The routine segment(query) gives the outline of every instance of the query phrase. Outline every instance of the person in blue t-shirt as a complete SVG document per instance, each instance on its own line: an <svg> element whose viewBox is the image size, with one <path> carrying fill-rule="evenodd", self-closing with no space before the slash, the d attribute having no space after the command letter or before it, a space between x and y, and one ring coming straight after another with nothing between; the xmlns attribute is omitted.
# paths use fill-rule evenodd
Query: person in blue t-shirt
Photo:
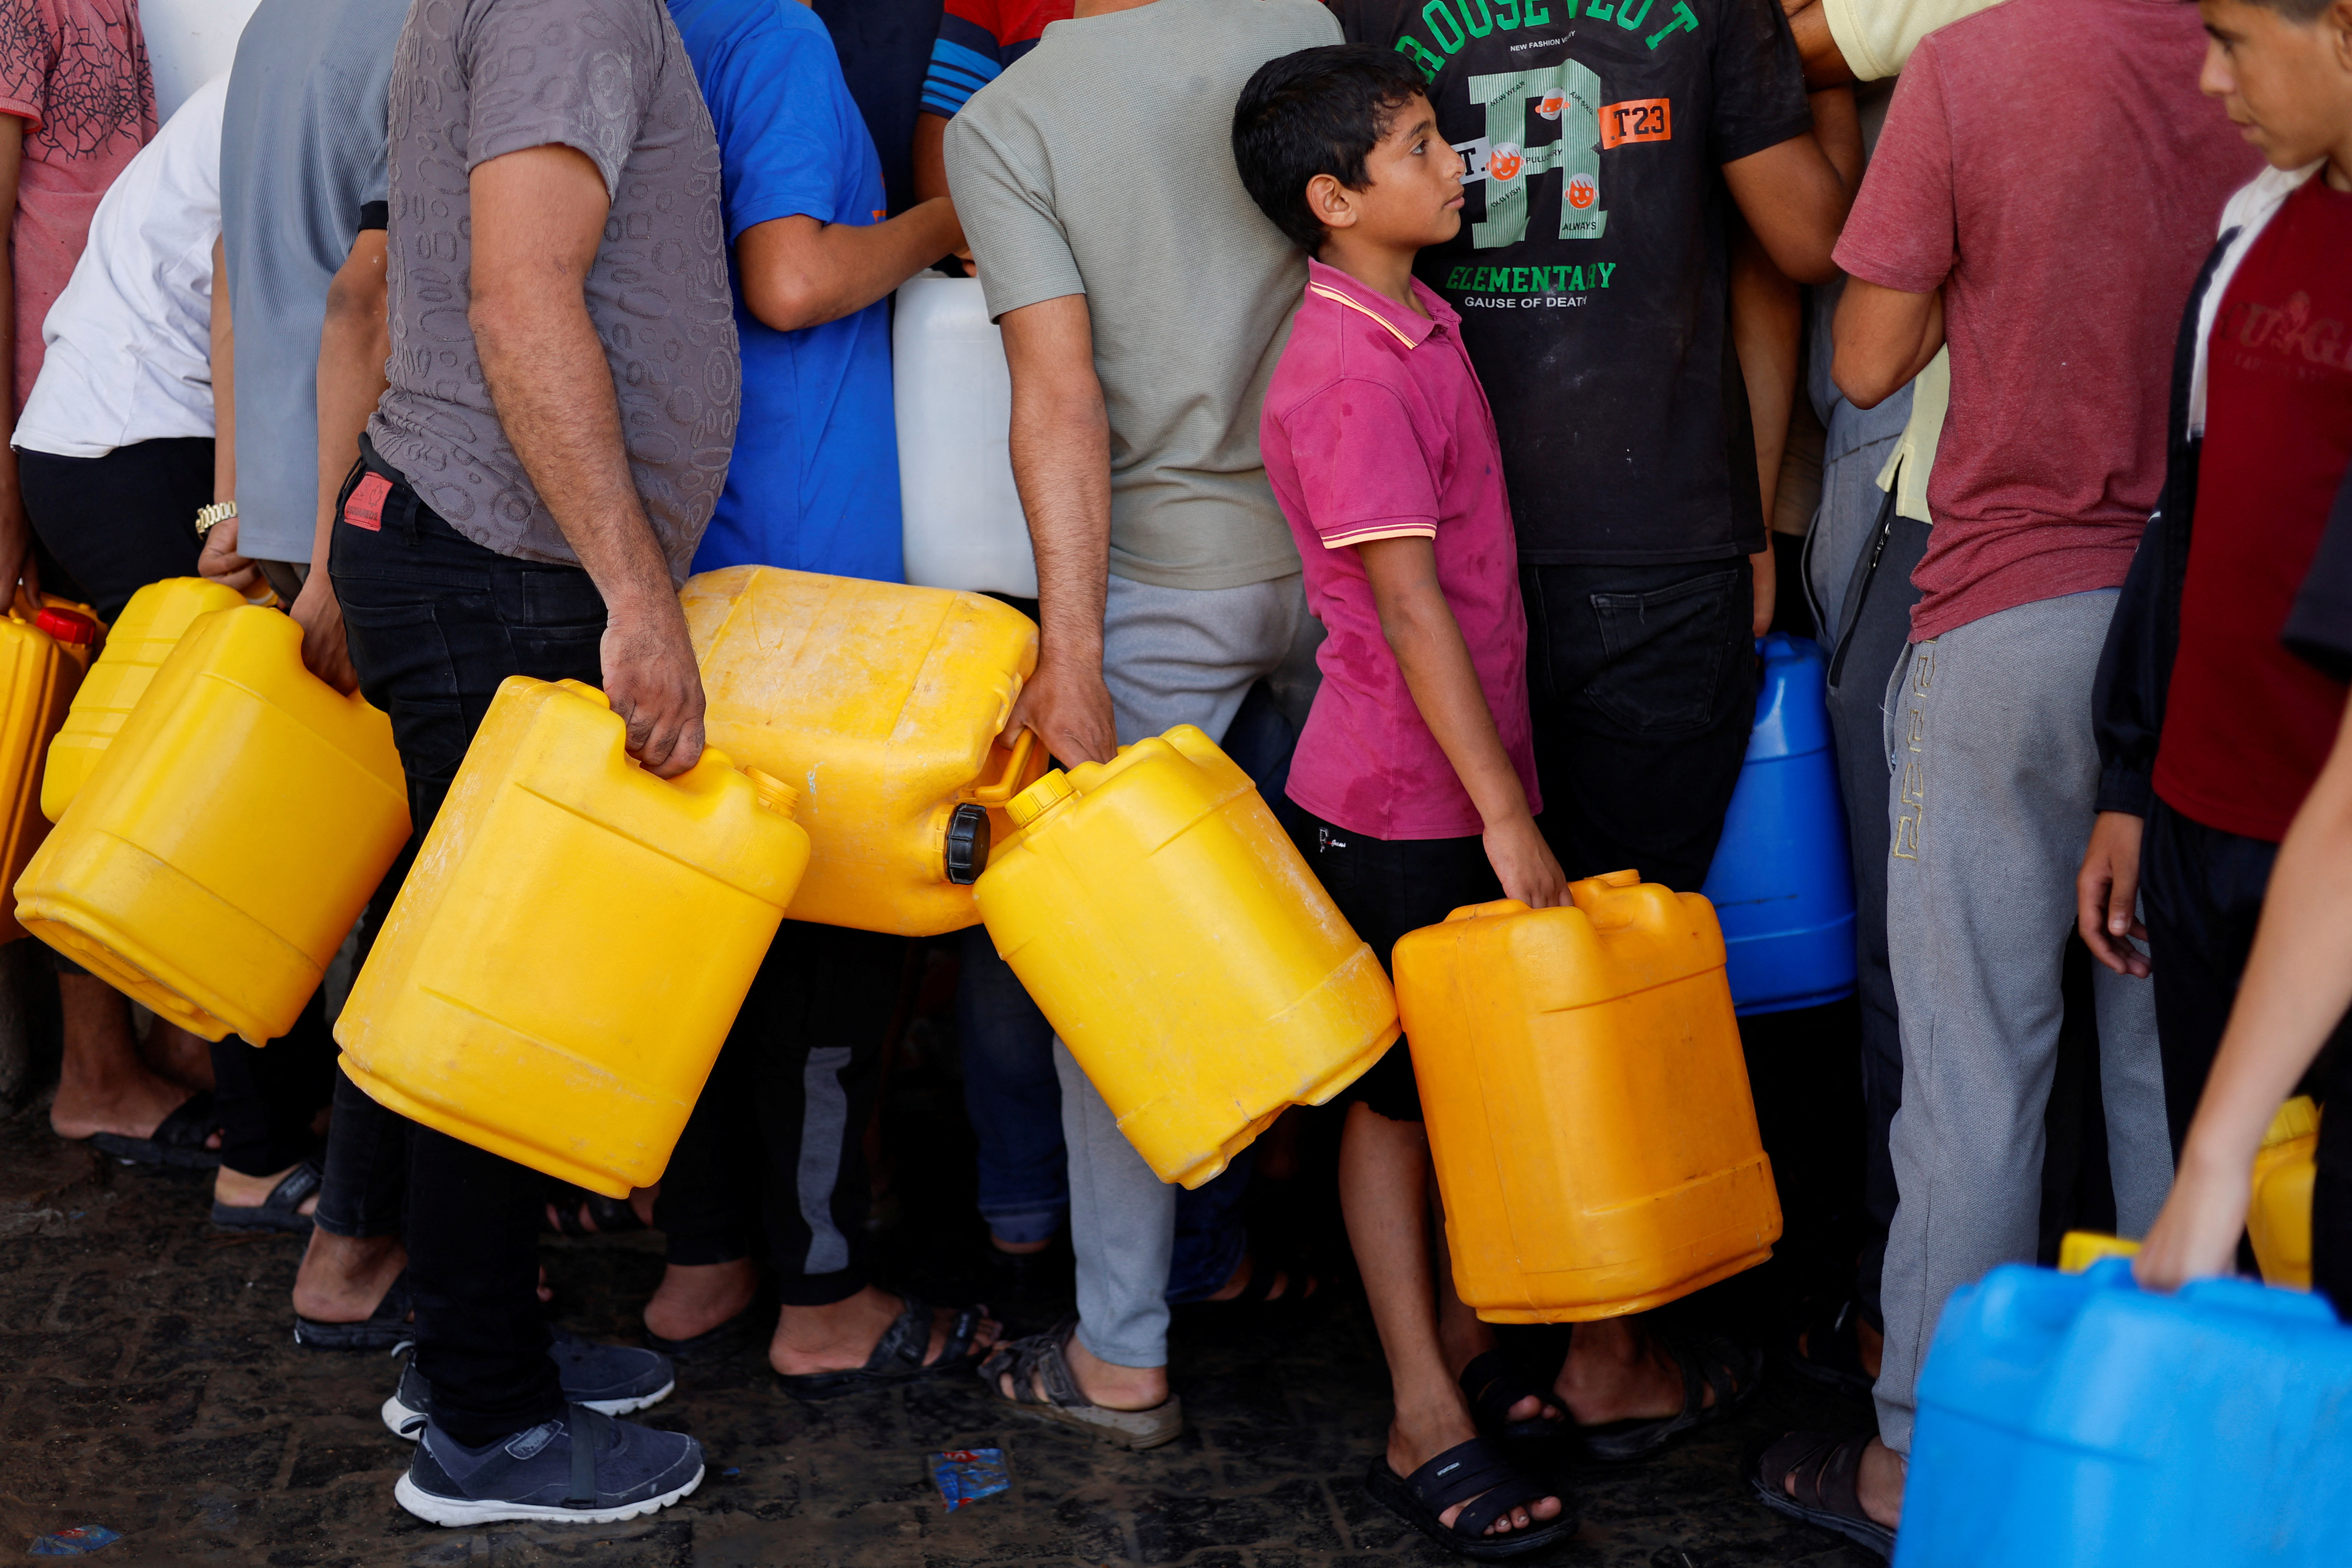
<svg viewBox="0 0 2352 1568"><path fill-rule="evenodd" d="M823 22L794 0L669 0L717 131L742 367L741 417L724 492L692 564L697 572L747 563L896 581L903 576L887 296L909 276L963 245L951 203L937 198L887 219L879 159ZM644 1315L650 1347L688 1355L743 1333L767 1333L770 1362L786 1386L811 1398L934 1375L968 1375L999 1333L982 1309L940 1310L871 1282L862 1258L871 1190L861 1135L874 1111L884 1050L909 966L908 938L787 921L772 944L671 1161L655 1206L669 1265ZM751 1233L764 1224L782 1306L765 1325Z"/></svg>
<svg viewBox="0 0 2352 1568"><path fill-rule="evenodd" d="M713 118L723 158L723 199L743 367L742 413L726 488L693 563L696 571L751 563L895 581L903 577L887 295L908 277L964 244L950 200L935 198L888 219L880 161L823 22L795 0L671 0L671 8Z"/></svg>

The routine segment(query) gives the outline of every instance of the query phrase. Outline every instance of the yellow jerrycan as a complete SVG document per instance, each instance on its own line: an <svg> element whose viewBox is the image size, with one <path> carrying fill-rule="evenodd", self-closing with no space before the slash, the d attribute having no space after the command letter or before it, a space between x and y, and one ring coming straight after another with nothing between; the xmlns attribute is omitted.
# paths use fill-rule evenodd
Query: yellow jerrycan
<svg viewBox="0 0 2352 1568"><path fill-rule="evenodd" d="M246 606L202 616L166 659L16 885L19 920L33 933L164 1018L214 1041L232 1032L260 1045L289 1029L410 831L406 789L387 718L357 695L342 696L302 667L299 627L278 611Z"/></svg>
<svg viewBox="0 0 2352 1568"><path fill-rule="evenodd" d="M90 610L47 595L45 606L27 614L28 601L21 598L0 622L0 872L5 872L0 888L12 888L50 830L38 801L46 755L81 680L99 632L99 623ZM15 899L0 897L0 945L28 935L14 915Z"/></svg>
<svg viewBox="0 0 2352 1568"><path fill-rule="evenodd" d="M1043 772L1047 760L1025 731L1010 749L996 741L1037 655L1037 627L1015 609L983 595L750 566L691 577L681 595L707 696L706 737L739 762L791 782L799 796L794 817L811 838L811 860L788 918L905 936L937 936L978 923L971 885L1011 826L1002 811L1011 796Z"/></svg>
<svg viewBox="0 0 2352 1568"><path fill-rule="evenodd" d="M423 1124L590 1190L618 1198L659 1178L810 857L808 835L792 820L792 789L768 776L740 771L715 747L679 778L664 781L626 758L625 724L593 686L513 675L501 684L335 1026L345 1072L377 1102Z"/></svg>
<svg viewBox="0 0 2352 1568"><path fill-rule="evenodd" d="M1710 903L1622 872L1570 883L1573 905L1537 911L1510 899L1468 907L1401 938L1393 954L1395 981L1443 1201L1457 1291L1483 1320L1506 1322L1586 1321L1645 1311L1766 1260L1781 1230L1781 1211L1759 1130L1727 977L1724 942Z"/></svg>
<svg viewBox="0 0 2352 1568"><path fill-rule="evenodd" d="M72 706L50 748L40 787L40 809L50 822L59 820L184 633L201 614L244 606L247 601L234 589L197 577L163 580L135 592L106 636L105 645L73 696Z"/></svg>
<svg viewBox="0 0 2352 1568"><path fill-rule="evenodd" d="M1379 961L1337 910L1247 777L1198 728L1188 724L1120 749L1113 761L1048 772L1009 803L1016 835L1000 849L976 886L979 909L995 945L1117 1117L1121 1130L1161 1180L1195 1188L1216 1175L1290 1103L1322 1104L1367 1071L1399 1033L1393 994Z"/></svg>
<svg viewBox="0 0 2352 1568"><path fill-rule="evenodd" d="M2309 1291L2312 1267L2312 1208L2320 1111L2307 1096L2287 1099L2273 1120L2253 1163L2247 1228L2263 1278L2269 1284Z"/></svg>

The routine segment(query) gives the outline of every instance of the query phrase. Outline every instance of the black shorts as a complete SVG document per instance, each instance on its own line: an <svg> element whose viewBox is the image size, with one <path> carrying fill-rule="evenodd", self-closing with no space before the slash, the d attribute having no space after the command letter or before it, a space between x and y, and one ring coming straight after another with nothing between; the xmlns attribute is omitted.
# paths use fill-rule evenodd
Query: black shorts
<svg viewBox="0 0 2352 1568"><path fill-rule="evenodd" d="M1277 816L1345 918L1389 968L1394 945L1407 932L1443 922L1454 909L1502 898L1504 894L1477 836L1433 840L1379 840L1335 826L1284 798L1276 802ZM1423 1112L1406 1040L1401 1038L1346 1093L1394 1122L1420 1122Z"/></svg>

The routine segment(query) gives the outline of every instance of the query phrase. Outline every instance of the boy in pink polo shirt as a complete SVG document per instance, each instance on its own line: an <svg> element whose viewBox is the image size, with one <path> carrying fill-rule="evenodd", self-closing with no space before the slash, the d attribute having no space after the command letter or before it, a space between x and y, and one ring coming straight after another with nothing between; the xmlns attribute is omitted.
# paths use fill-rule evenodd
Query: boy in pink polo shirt
<svg viewBox="0 0 2352 1568"><path fill-rule="evenodd" d="M1261 67L1238 100L1233 138L1244 183L1266 215L1313 256L1304 299L1264 403L1260 438L1270 483L1299 544L1309 605L1328 632L1318 658L1324 677L1297 749L1283 809L1294 836L1342 912L1384 961L1398 937L1461 906L1510 896L1539 908L1564 902L1566 880L1532 817L1538 806L1516 546L1495 423L1459 337L1459 317L1411 270L1419 249L1452 238L1461 223L1463 162L1438 131L1417 74L1402 55L1367 44L1307 49ZM1366 1481L1372 1494L1433 1539L1473 1559L1525 1553L1573 1530L1559 1500L1517 1469L1473 1419L1472 1392L1487 1393L1489 1426L1541 1426L1539 1399L1512 1393L1488 1330L1456 1299L1432 1242L1429 1158L1411 1059L1402 1039L1351 1091L1339 1166L1345 1218L1395 1385L1395 1420Z"/></svg>

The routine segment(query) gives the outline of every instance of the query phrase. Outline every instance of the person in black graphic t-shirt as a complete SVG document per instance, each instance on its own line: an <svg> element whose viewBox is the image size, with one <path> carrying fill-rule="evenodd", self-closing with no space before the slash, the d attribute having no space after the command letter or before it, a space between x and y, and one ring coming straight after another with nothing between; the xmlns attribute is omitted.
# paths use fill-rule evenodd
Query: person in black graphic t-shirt
<svg viewBox="0 0 2352 1568"><path fill-rule="evenodd" d="M1349 38L1397 48L1427 79L1442 132L1470 162L1465 221L1454 242L1422 252L1416 272L1452 304L1499 423L1529 625L1529 676L1546 836L1571 878L1633 867L1646 879L1693 892L1703 883L1746 748L1753 702L1751 555L1767 542L1746 392L1727 332L1727 229L1734 204L1781 271L1801 282L1833 277L1832 250L1861 173L1861 145L1850 93L1807 94L1797 48L1776 0L1329 0ZM1637 1319L1580 1325L1555 1383L1526 1390L1508 1417L1574 1421L1595 1453L1623 1458L1652 1451L1752 1387L1759 1365L1743 1352L1650 1331Z"/></svg>

